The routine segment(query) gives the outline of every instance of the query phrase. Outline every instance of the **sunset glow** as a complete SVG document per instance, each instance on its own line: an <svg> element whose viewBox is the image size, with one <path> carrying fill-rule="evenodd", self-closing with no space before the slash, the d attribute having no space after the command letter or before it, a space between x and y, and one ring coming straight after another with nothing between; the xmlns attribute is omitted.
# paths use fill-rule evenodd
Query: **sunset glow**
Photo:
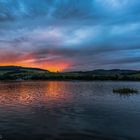
<svg viewBox="0 0 140 140"><path fill-rule="evenodd" d="M140 11L139 9L140 1L136 0L71 0L13 0L15 1L7 0L1 0L0 3L0 66L8 65L43 68L52 71L75 71L99 69L140 69L140 62L139 58L140 54L140 48L139 46L140 42L139 38L140 30L140 20L139 15Z"/></svg>
<svg viewBox="0 0 140 140"><path fill-rule="evenodd" d="M74 63L68 60L54 59L45 59L41 60L40 58L40 60L36 58L36 56L29 54L31 55L19 56L13 56L15 57L11 56L10 58L7 58L6 54L5 57L3 54L3 58L4 58L2 62L1 61L0 66L18 66L39 68L48 70L52 72L56 72L60 71L59 72L67 70L68 68ZM9 55L10 57L10 54Z"/></svg>
<svg viewBox="0 0 140 140"><path fill-rule="evenodd" d="M60 63L54 63L50 64L52 63L37 64L27 64L29 63L25 64L27 63L23 64L25 63L22 64L18 63L14 63L14 65L11 63L12 64L8 63L2 64L2 62L0 66L19 66L26 67L39 68L47 70L51 72L61 72L67 70L70 66L70 64L68 63L58 62Z"/></svg>

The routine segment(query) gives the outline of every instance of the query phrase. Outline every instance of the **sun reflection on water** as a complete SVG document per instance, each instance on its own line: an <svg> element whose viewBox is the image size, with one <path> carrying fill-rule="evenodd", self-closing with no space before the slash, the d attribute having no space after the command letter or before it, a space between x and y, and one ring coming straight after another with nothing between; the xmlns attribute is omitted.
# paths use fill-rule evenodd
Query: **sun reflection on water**
<svg viewBox="0 0 140 140"><path fill-rule="evenodd" d="M0 105L3 106L11 106L30 105L38 103L44 103L49 104L61 102L66 102L71 100L71 95L66 93L70 93L65 91L71 90L67 88L66 83L62 82L53 82L49 81L51 82L16 82L9 84L4 84L4 83L0 85Z"/></svg>

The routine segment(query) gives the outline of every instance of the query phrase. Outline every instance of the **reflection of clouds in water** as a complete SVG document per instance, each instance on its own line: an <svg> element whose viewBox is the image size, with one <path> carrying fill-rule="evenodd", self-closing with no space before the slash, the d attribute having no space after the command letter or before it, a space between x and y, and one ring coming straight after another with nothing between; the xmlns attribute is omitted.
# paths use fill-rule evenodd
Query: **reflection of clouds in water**
<svg viewBox="0 0 140 140"><path fill-rule="evenodd" d="M64 101L68 99L65 97L69 95L65 92L70 89L66 89L66 83L62 82L48 82L47 87L46 85L46 90L45 95L47 100L63 100ZM69 97L68 98L69 100Z"/></svg>
<svg viewBox="0 0 140 140"><path fill-rule="evenodd" d="M30 105L36 103L43 103L50 104L62 102L66 102L70 100L70 98L71 98L67 91L71 89L66 88L65 83L61 82L33 82L35 83L29 82L21 82L19 83L12 83L0 85L1 86L0 91L0 104L5 106L5 105L9 106L20 105Z"/></svg>

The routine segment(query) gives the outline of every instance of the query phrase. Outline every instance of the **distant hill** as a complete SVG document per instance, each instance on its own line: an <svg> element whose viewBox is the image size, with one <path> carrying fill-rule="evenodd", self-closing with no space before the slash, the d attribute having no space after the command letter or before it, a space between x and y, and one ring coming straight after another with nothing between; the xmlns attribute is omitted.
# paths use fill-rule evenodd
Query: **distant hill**
<svg viewBox="0 0 140 140"><path fill-rule="evenodd" d="M89 74L102 75L109 75L122 74L131 74L135 73L140 72L140 71L136 70L124 70L116 69L108 70L100 69L96 69L98 70L89 71L85 71L81 72L83 71L77 73ZM75 71L74 73L76 73Z"/></svg>
<svg viewBox="0 0 140 140"><path fill-rule="evenodd" d="M76 75L80 77L79 79L99 80L138 80L139 82L140 78L140 71L138 70L126 70L116 69L108 70L100 69L96 69L98 70L88 71L82 71L68 72L67 74L69 73L71 75Z"/></svg>
<svg viewBox="0 0 140 140"><path fill-rule="evenodd" d="M0 80L16 80L21 79L19 80L28 79L32 79L32 77L36 77L41 74L45 74L50 72L47 70L36 68L23 67L19 66L0 66Z"/></svg>
<svg viewBox="0 0 140 140"><path fill-rule="evenodd" d="M3 71L4 72L5 71L9 72L7 71L12 72L20 72L31 71L35 71L38 72L36 71L42 72L40 71L45 72L50 72L47 70L36 68L23 67L19 66L0 66L0 72Z"/></svg>
<svg viewBox="0 0 140 140"><path fill-rule="evenodd" d="M118 69L106 70L101 69L90 71L85 71L65 72L50 72L47 70L36 68L32 68L16 66L0 66L0 80L126 80L126 81L130 80L137 81L135 80L140 81L140 71L134 70L122 70Z"/></svg>

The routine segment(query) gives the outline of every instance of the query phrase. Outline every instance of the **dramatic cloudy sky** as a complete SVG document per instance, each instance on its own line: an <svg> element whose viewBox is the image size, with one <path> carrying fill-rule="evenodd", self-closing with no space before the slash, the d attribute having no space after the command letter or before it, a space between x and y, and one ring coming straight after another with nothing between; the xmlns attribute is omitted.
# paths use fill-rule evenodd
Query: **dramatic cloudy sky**
<svg viewBox="0 0 140 140"><path fill-rule="evenodd" d="M0 65L15 65L35 67L44 68L53 71L89 70L96 69L114 69L118 68L123 69L140 69L140 0L0 0Z"/></svg>

